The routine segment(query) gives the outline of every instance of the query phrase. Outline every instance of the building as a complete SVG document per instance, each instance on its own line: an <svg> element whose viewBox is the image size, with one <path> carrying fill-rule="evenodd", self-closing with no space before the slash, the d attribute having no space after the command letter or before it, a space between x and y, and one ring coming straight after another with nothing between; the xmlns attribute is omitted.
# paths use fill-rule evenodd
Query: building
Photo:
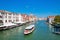
<svg viewBox="0 0 60 40"><path fill-rule="evenodd" d="M21 14L18 14L7 11L3 10L0 10L0 25L4 25L6 23L11 23L15 22L13 23L20 22L22 21L22 17Z"/></svg>
<svg viewBox="0 0 60 40"><path fill-rule="evenodd" d="M29 21L36 21L37 19L37 17L33 15L29 15Z"/></svg>
<svg viewBox="0 0 60 40"><path fill-rule="evenodd" d="M37 20L36 16L32 15L21 14L19 13L15 13L3 10L0 10L0 25L3 25L7 23L7 24L10 23L24 23L32 21L36 21Z"/></svg>
<svg viewBox="0 0 60 40"><path fill-rule="evenodd" d="M55 16L50 16L48 17L48 21L51 25L53 21L54 23L54 20Z"/></svg>
<svg viewBox="0 0 60 40"><path fill-rule="evenodd" d="M11 12L0 10L0 17L1 15L0 20L1 22L0 23L3 24L7 23L12 22L12 18L13 14Z"/></svg>
<svg viewBox="0 0 60 40"><path fill-rule="evenodd" d="M16 21L15 24L16 22L21 23L22 21L22 16L19 12L19 14L16 14L15 18L16 16Z"/></svg>
<svg viewBox="0 0 60 40"><path fill-rule="evenodd" d="M27 22L28 20L27 21L28 15L24 14L21 14L22 18L22 22Z"/></svg>
<svg viewBox="0 0 60 40"><path fill-rule="evenodd" d="M25 22L36 21L37 19L37 17L33 15L30 15L22 14L22 21Z"/></svg>

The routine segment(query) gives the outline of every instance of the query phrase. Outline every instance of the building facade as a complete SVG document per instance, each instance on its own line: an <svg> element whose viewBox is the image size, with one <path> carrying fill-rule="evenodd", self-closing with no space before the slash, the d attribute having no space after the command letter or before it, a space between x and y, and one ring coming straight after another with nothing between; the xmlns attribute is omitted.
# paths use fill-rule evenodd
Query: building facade
<svg viewBox="0 0 60 40"><path fill-rule="evenodd" d="M21 13L17 13L19 14L11 12L3 10L0 10L0 26L2 23L2 25L6 23L18 23L25 22L36 21L37 20L36 16L32 15L20 14Z"/></svg>
<svg viewBox="0 0 60 40"><path fill-rule="evenodd" d="M54 23L54 20L55 16L50 16L48 17L48 21L51 25L53 21Z"/></svg>
<svg viewBox="0 0 60 40"><path fill-rule="evenodd" d="M15 22L20 22L22 17L21 18L21 14L18 14L6 11L0 10L0 24L10 23L14 23L12 22L17 23Z"/></svg>

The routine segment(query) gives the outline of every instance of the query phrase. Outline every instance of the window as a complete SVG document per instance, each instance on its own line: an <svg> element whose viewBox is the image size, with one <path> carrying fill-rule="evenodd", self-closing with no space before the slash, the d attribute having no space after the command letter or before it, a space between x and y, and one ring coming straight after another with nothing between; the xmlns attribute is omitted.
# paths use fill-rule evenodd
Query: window
<svg viewBox="0 0 60 40"><path fill-rule="evenodd" d="M8 17L11 18L11 16Z"/></svg>
<svg viewBox="0 0 60 40"><path fill-rule="evenodd" d="M10 19L9 22L12 22Z"/></svg>
<svg viewBox="0 0 60 40"><path fill-rule="evenodd" d="M11 13L8 14L11 15Z"/></svg>
<svg viewBox="0 0 60 40"><path fill-rule="evenodd" d="M7 20L4 21L7 22Z"/></svg>

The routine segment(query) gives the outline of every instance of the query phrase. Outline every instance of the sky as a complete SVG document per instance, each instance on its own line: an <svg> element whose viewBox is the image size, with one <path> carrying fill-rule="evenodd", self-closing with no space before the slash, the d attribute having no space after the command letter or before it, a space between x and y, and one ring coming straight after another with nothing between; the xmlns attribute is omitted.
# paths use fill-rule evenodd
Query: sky
<svg viewBox="0 0 60 40"><path fill-rule="evenodd" d="M0 0L0 10L7 10L7 11L19 13L24 14L30 15L28 14L33 14L38 17L45 17L49 16L60 15L60 0Z"/></svg>

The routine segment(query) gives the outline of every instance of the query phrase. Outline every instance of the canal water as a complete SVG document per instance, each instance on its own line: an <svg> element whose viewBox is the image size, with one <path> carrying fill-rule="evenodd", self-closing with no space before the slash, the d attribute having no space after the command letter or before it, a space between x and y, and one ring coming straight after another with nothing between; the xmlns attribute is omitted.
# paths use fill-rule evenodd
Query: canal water
<svg viewBox="0 0 60 40"><path fill-rule="evenodd" d="M53 34L51 30L51 25L46 24L46 22L44 21L37 21L35 24L35 29L32 33L28 35L24 35L23 32L24 32L24 28L28 26L28 24L26 25L15 28L9 30L1 31L0 32L0 40L60 40L60 35Z"/></svg>

